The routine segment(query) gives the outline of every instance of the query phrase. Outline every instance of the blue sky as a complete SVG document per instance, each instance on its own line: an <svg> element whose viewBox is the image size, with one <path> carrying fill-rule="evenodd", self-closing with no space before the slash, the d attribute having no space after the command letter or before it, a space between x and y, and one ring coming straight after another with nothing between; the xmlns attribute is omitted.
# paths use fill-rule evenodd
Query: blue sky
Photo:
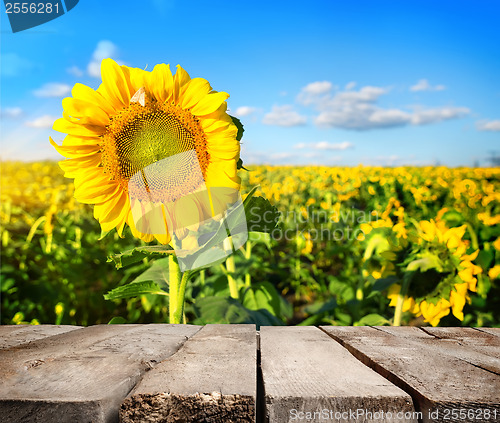
<svg viewBox="0 0 500 423"><path fill-rule="evenodd" d="M62 141L63 135L51 130L51 123L62 114L61 101L77 81L96 88L100 82L98 67L101 58L110 57L126 65L151 69L158 63L181 64L191 76L207 78L215 90L228 92L230 112L239 116L245 125L242 156L245 163L356 165L424 165L437 163L453 166L487 165L492 151L500 152L500 1L448 1L407 0L327 1L167 1L155 0L108 2L93 0L81 0L75 8L63 16L40 26L13 35L2 4L1 29L1 159L33 160L60 157L49 144L48 136Z"/></svg>

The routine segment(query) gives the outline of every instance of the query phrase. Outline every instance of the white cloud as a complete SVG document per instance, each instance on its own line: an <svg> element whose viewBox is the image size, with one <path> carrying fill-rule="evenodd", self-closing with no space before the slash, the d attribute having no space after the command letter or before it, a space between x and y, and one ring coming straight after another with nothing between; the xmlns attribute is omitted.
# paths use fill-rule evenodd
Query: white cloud
<svg viewBox="0 0 500 423"><path fill-rule="evenodd" d="M248 106L241 106L236 109L234 113L238 118L238 116L241 117L248 116L256 112L257 110L256 108Z"/></svg>
<svg viewBox="0 0 500 423"><path fill-rule="evenodd" d="M41 87L33 92L34 95L38 97L62 97L69 93L71 89L69 85L61 83L46 83Z"/></svg>
<svg viewBox="0 0 500 423"><path fill-rule="evenodd" d="M336 92L326 91L327 85L322 86L325 90L321 90L319 85L313 85L317 89L310 89L311 84L305 87L299 95L297 100L303 104L313 106L319 113L315 119L316 125L324 127L333 127L345 129L363 130L411 125L421 125L463 117L471 111L464 107L447 107L410 111L394 108L386 109L377 105L379 98L389 92L388 88L372 86L361 87L357 90L353 90L354 84L350 82L346 88L351 88L351 90ZM312 95L311 92L321 92L321 95Z"/></svg>
<svg viewBox="0 0 500 423"><path fill-rule="evenodd" d="M335 150L340 151L348 149L353 147L354 145L348 141L344 141L339 143L330 143L326 141L322 141L315 143L299 143L294 146L295 149L305 149L305 148L317 150Z"/></svg>
<svg viewBox="0 0 500 423"><path fill-rule="evenodd" d="M420 125L433 123L451 119L458 118L462 117L470 113L470 109L463 107L445 107L441 108L437 108L433 109L421 110L414 112L411 117L411 123L415 125Z"/></svg>
<svg viewBox="0 0 500 423"><path fill-rule="evenodd" d="M345 90L347 90L347 91L352 89L356 86L356 82L352 81L347 84L346 83Z"/></svg>
<svg viewBox="0 0 500 423"><path fill-rule="evenodd" d="M287 127L298 126L306 124L307 119L296 112L291 105L284 105L282 106L273 106L271 112L267 113L264 117L262 122L267 125L272 125L283 126Z"/></svg>
<svg viewBox="0 0 500 423"><path fill-rule="evenodd" d="M500 120L496 120L488 121L484 120L476 123L476 128L480 131L500 131Z"/></svg>
<svg viewBox="0 0 500 423"><path fill-rule="evenodd" d="M0 117L3 118L7 118L14 119L19 117L23 115L23 110L19 107L12 107L10 108L4 108L0 110Z"/></svg>
<svg viewBox="0 0 500 423"><path fill-rule="evenodd" d="M72 75L76 77L82 77L84 73L78 66L73 66L69 68L67 68L67 72Z"/></svg>
<svg viewBox="0 0 500 423"><path fill-rule="evenodd" d="M344 104L358 103L365 102L370 103L374 102L382 95L387 93L389 89L378 87L370 86L366 86L357 91L346 91L337 93L332 100L333 103Z"/></svg>
<svg viewBox="0 0 500 423"><path fill-rule="evenodd" d="M27 121L25 122L25 126L33 128L44 129L52 128L53 124L58 118L50 115L43 115L31 121Z"/></svg>
<svg viewBox="0 0 500 423"><path fill-rule="evenodd" d="M332 89L333 85L330 81L318 81L309 84L305 87L304 87L302 91L307 93L314 94L323 94L328 92Z"/></svg>
<svg viewBox="0 0 500 423"><path fill-rule="evenodd" d="M438 85L432 86L427 79L421 79L414 85L410 87L410 90L415 92L418 91L441 91L446 89L447 88L443 85Z"/></svg>
<svg viewBox="0 0 500 423"><path fill-rule="evenodd" d="M301 91L297 97L298 102L304 105L309 105L314 103L327 96L334 87L330 81L317 81L309 84L303 87Z"/></svg>
<svg viewBox="0 0 500 423"><path fill-rule="evenodd" d="M94 51L90 62L87 67L87 71L90 76L97 78L101 76L100 68L102 60L106 58L111 58L115 60L117 55L118 50L115 44L114 45L111 41L103 40L99 41Z"/></svg>
<svg viewBox="0 0 500 423"><path fill-rule="evenodd" d="M292 153L288 152L276 152L278 153L273 153L269 155L269 158L276 161L285 160L297 157L297 154Z"/></svg>

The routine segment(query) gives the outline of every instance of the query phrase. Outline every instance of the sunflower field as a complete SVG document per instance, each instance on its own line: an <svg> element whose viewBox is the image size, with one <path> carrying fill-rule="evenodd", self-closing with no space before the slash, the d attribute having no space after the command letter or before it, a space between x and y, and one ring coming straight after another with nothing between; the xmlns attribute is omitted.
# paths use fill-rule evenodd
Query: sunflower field
<svg viewBox="0 0 500 423"><path fill-rule="evenodd" d="M259 185L258 194L267 198L280 214L279 225L267 233L250 233L249 241L227 262L198 272L187 287L185 315L187 323L240 323L304 325L387 325L500 326L500 169L488 168L404 167L279 167L246 165L249 171L241 170L243 199L252 186ZM115 231L103 235L91 207L74 200L74 187L55 162L2 162L1 167L1 324L38 323L87 325L114 322L168 322L168 289L124 298L110 293L138 278L147 269L153 270L148 258L117 269L109 255L146 244L125 230L121 239ZM230 280L238 291L230 293Z"/></svg>

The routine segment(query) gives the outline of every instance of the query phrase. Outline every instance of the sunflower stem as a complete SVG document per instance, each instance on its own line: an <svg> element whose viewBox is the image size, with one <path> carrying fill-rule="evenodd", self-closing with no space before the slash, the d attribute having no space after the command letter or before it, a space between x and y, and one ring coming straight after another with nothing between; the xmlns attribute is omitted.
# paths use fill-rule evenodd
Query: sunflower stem
<svg viewBox="0 0 500 423"><path fill-rule="evenodd" d="M235 299L239 299L237 283L233 276L235 270L235 266L234 257L232 253L233 251L233 244L231 238L227 237L223 242L223 247L226 252L230 252L226 261L227 278L230 292L230 296Z"/></svg>
<svg viewBox="0 0 500 423"><path fill-rule="evenodd" d="M176 321L176 316L178 315L179 297L179 291L181 280L181 274L178 262L175 254L170 254L169 257L169 323L180 323L180 320ZM184 299L182 297L182 304Z"/></svg>
<svg viewBox="0 0 500 423"><path fill-rule="evenodd" d="M408 290L410 279L410 278L405 277L403 280L402 284L401 289L398 295L397 302L394 315L393 326L401 326L402 311L404 303L404 300L406 296Z"/></svg>
<svg viewBox="0 0 500 423"><path fill-rule="evenodd" d="M246 244L245 258L250 261L252 249L252 245L251 241L248 240ZM250 287L251 285L251 276L249 271L247 271L247 273L245 275L245 283L246 287Z"/></svg>
<svg viewBox="0 0 500 423"><path fill-rule="evenodd" d="M185 271L182 275L181 281L180 282L178 295L177 300L177 306L176 311L174 317L174 321L170 323L186 323L185 315L184 314L185 292L188 280L189 280L191 273L190 271Z"/></svg>

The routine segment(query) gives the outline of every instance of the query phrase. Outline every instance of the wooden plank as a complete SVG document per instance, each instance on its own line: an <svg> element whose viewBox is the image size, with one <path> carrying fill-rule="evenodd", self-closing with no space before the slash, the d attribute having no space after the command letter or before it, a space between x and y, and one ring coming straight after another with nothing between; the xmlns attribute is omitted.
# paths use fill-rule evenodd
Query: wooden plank
<svg viewBox="0 0 500 423"><path fill-rule="evenodd" d="M81 326L59 325L0 325L0 350L41 339L51 336L57 335L81 328Z"/></svg>
<svg viewBox="0 0 500 423"><path fill-rule="evenodd" d="M430 346L440 345L441 352L462 360L495 373L500 374L500 338L469 328L460 328L456 327L444 328L432 328L428 327L424 328L410 327L374 327L383 332L412 340L417 340Z"/></svg>
<svg viewBox="0 0 500 423"><path fill-rule="evenodd" d="M478 331L472 328L450 327L438 327L434 328L425 328L425 331L443 340L453 341L458 345L474 350L478 355L485 354L500 360L500 337L492 335L487 332ZM500 367L496 371L500 373Z"/></svg>
<svg viewBox="0 0 500 423"><path fill-rule="evenodd" d="M392 335L396 335L401 337L405 337L413 339L428 339L432 340L437 337L431 334L430 334L418 327L408 327L410 326L403 327L381 326L372 327L378 330Z"/></svg>
<svg viewBox="0 0 500 423"><path fill-rule="evenodd" d="M120 410L120 421L124 423L137 422L219 422L223 423L238 422L251 422L255 421L256 403L257 361L257 345L255 325L208 325L187 341L177 353L161 363L153 370L148 372L123 403Z"/></svg>
<svg viewBox="0 0 500 423"><path fill-rule="evenodd" d="M409 336L411 328L395 328L389 329L392 333L368 327L339 328L335 327L322 327L322 329L340 342L360 360L403 389L412 396L417 410L422 413L421 422L447 421L451 422L482 421L496 422L500 420L499 394L500 390L500 376L493 371L499 364L493 357L478 354L464 346L457 345L456 341L436 338L430 339L423 337L414 340ZM477 363L493 366L490 370L480 367Z"/></svg>
<svg viewBox="0 0 500 423"><path fill-rule="evenodd" d="M261 363L267 419L271 422L305 421L310 422L338 421L347 422L373 421L402 422L416 422L413 405L409 395L364 365L354 357L343 347L317 328L311 327L261 327L260 335ZM371 417L368 413L375 413Z"/></svg>
<svg viewBox="0 0 500 423"><path fill-rule="evenodd" d="M486 328L483 327L479 328L473 328L476 330L490 334L496 336L500 337L500 328Z"/></svg>
<svg viewBox="0 0 500 423"><path fill-rule="evenodd" d="M113 422L118 421L118 410L120 404L144 373L160 361L175 353L188 338L198 331L199 327L184 325L100 325L71 331L63 334L42 339L0 351L0 413L3 422Z"/></svg>

